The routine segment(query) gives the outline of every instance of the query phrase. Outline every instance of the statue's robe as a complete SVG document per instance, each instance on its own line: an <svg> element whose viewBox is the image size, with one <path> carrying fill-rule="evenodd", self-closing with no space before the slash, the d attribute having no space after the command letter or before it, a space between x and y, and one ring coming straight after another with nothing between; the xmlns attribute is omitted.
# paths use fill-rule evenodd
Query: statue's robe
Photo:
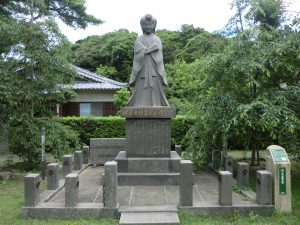
<svg viewBox="0 0 300 225"><path fill-rule="evenodd" d="M129 86L134 88L131 96L129 100L128 106L170 106L163 91L163 86L167 86L167 81L163 62L162 45L160 39L156 35L152 34L148 35L144 34L137 38L134 48L134 55L132 71L131 76L129 82Z"/></svg>

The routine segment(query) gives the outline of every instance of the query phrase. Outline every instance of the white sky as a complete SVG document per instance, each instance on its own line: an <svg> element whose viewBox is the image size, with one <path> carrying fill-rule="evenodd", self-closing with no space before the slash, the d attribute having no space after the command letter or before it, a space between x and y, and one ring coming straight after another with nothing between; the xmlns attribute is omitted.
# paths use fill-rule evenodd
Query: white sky
<svg viewBox="0 0 300 225"><path fill-rule="evenodd" d="M99 35L118 30L122 28L142 34L139 22L141 17L148 13L152 14L157 20L157 29L165 29L175 31L180 29L181 25L186 24L192 24L196 27L200 27L210 32L212 32L223 28L227 23L233 13L230 9L230 4L233 0L147 0L149 1L141 0L86 0L87 13L90 14L106 22L98 26L90 26L84 30L80 29L75 30L61 23L59 23L61 31L67 36L70 41L74 43L75 41L91 35ZM285 0L290 6L289 10L300 12L300 0Z"/></svg>

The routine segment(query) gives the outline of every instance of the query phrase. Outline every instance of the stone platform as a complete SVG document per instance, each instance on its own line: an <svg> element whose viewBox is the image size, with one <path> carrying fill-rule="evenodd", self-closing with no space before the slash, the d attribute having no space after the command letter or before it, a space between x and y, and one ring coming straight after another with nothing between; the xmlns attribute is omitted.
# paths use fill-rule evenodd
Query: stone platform
<svg viewBox="0 0 300 225"><path fill-rule="evenodd" d="M174 185L168 186L118 186L117 191L117 200L118 204L117 208L108 209L103 206L103 174L104 170L103 167L96 167L88 166L79 176L80 185L79 186L79 204L75 207L64 207L65 195L65 188L61 188L54 194L52 194L51 199L47 198L47 202L41 202L35 207L23 207L23 215L28 218L36 218L40 219L53 218L78 218L88 216L94 218L119 218L122 212L133 211L150 211L154 209L157 211L177 211L179 202L179 186ZM232 191L233 201L233 206L220 206L218 203L218 179L216 174L208 171L204 171L199 173L195 174L194 178L193 195L193 206L179 208L184 212L205 215L227 214L236 211L245 214L252 212L260 214L273 212L274 205L259 205L254 201L248 201L241 195Z"/></svg>
<svg viewBox="0 0 300 225"><path fill-rule="evenodd" d="M131 185L138 186L142 186L171 185L179 185L179 170L181 157L174 151L169 152L170 157L153 158L136 158L134 157L128 158L125 151L121 151L114 160L118 162L118 184L121 186L126 186Z"/></svg>

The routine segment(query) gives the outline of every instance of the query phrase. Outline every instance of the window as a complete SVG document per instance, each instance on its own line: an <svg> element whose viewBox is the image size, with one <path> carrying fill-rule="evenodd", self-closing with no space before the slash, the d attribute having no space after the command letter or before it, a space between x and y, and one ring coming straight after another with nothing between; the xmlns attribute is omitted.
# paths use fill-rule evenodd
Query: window
<svg viewBox="0 0 300 225"><path fill-rule="evenodd" d="M103 116L103 107L102 103L98 103L100 102L96 103L80 103L80 116Z"/></svg>

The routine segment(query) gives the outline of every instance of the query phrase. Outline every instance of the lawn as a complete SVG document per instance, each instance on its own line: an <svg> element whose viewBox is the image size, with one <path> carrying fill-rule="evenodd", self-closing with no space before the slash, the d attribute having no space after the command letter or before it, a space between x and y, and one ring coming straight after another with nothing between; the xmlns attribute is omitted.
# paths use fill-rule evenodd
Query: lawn
<svg viewBox="0 0 300 225"><path fill-rule="evenodd" d="M251 214L247 216L243 216L239 214L234 214L227 216L219 216L209 217L188 215L179 212L180 221L182 225L196 225L204 224L202 225L217 224L227 225L236 224L245 225L249 224L262 225L268 224L277 225L299 225L300 223L300 163L293 163L292 184L292 202L293 212L290 214L276 214L265 216L259 216L255 214ZM98 220L87 218L76 220L30 220L22 218L21 210L24 203L23 190L23 182L19 180L7 180L5 181L0 181L0 225L9 225L13 224L20 225L44 225L48 224L63 225L85 225L89 224L106 225L113 225L118 224L118 220L108 219L104 219Z"/></svg>

